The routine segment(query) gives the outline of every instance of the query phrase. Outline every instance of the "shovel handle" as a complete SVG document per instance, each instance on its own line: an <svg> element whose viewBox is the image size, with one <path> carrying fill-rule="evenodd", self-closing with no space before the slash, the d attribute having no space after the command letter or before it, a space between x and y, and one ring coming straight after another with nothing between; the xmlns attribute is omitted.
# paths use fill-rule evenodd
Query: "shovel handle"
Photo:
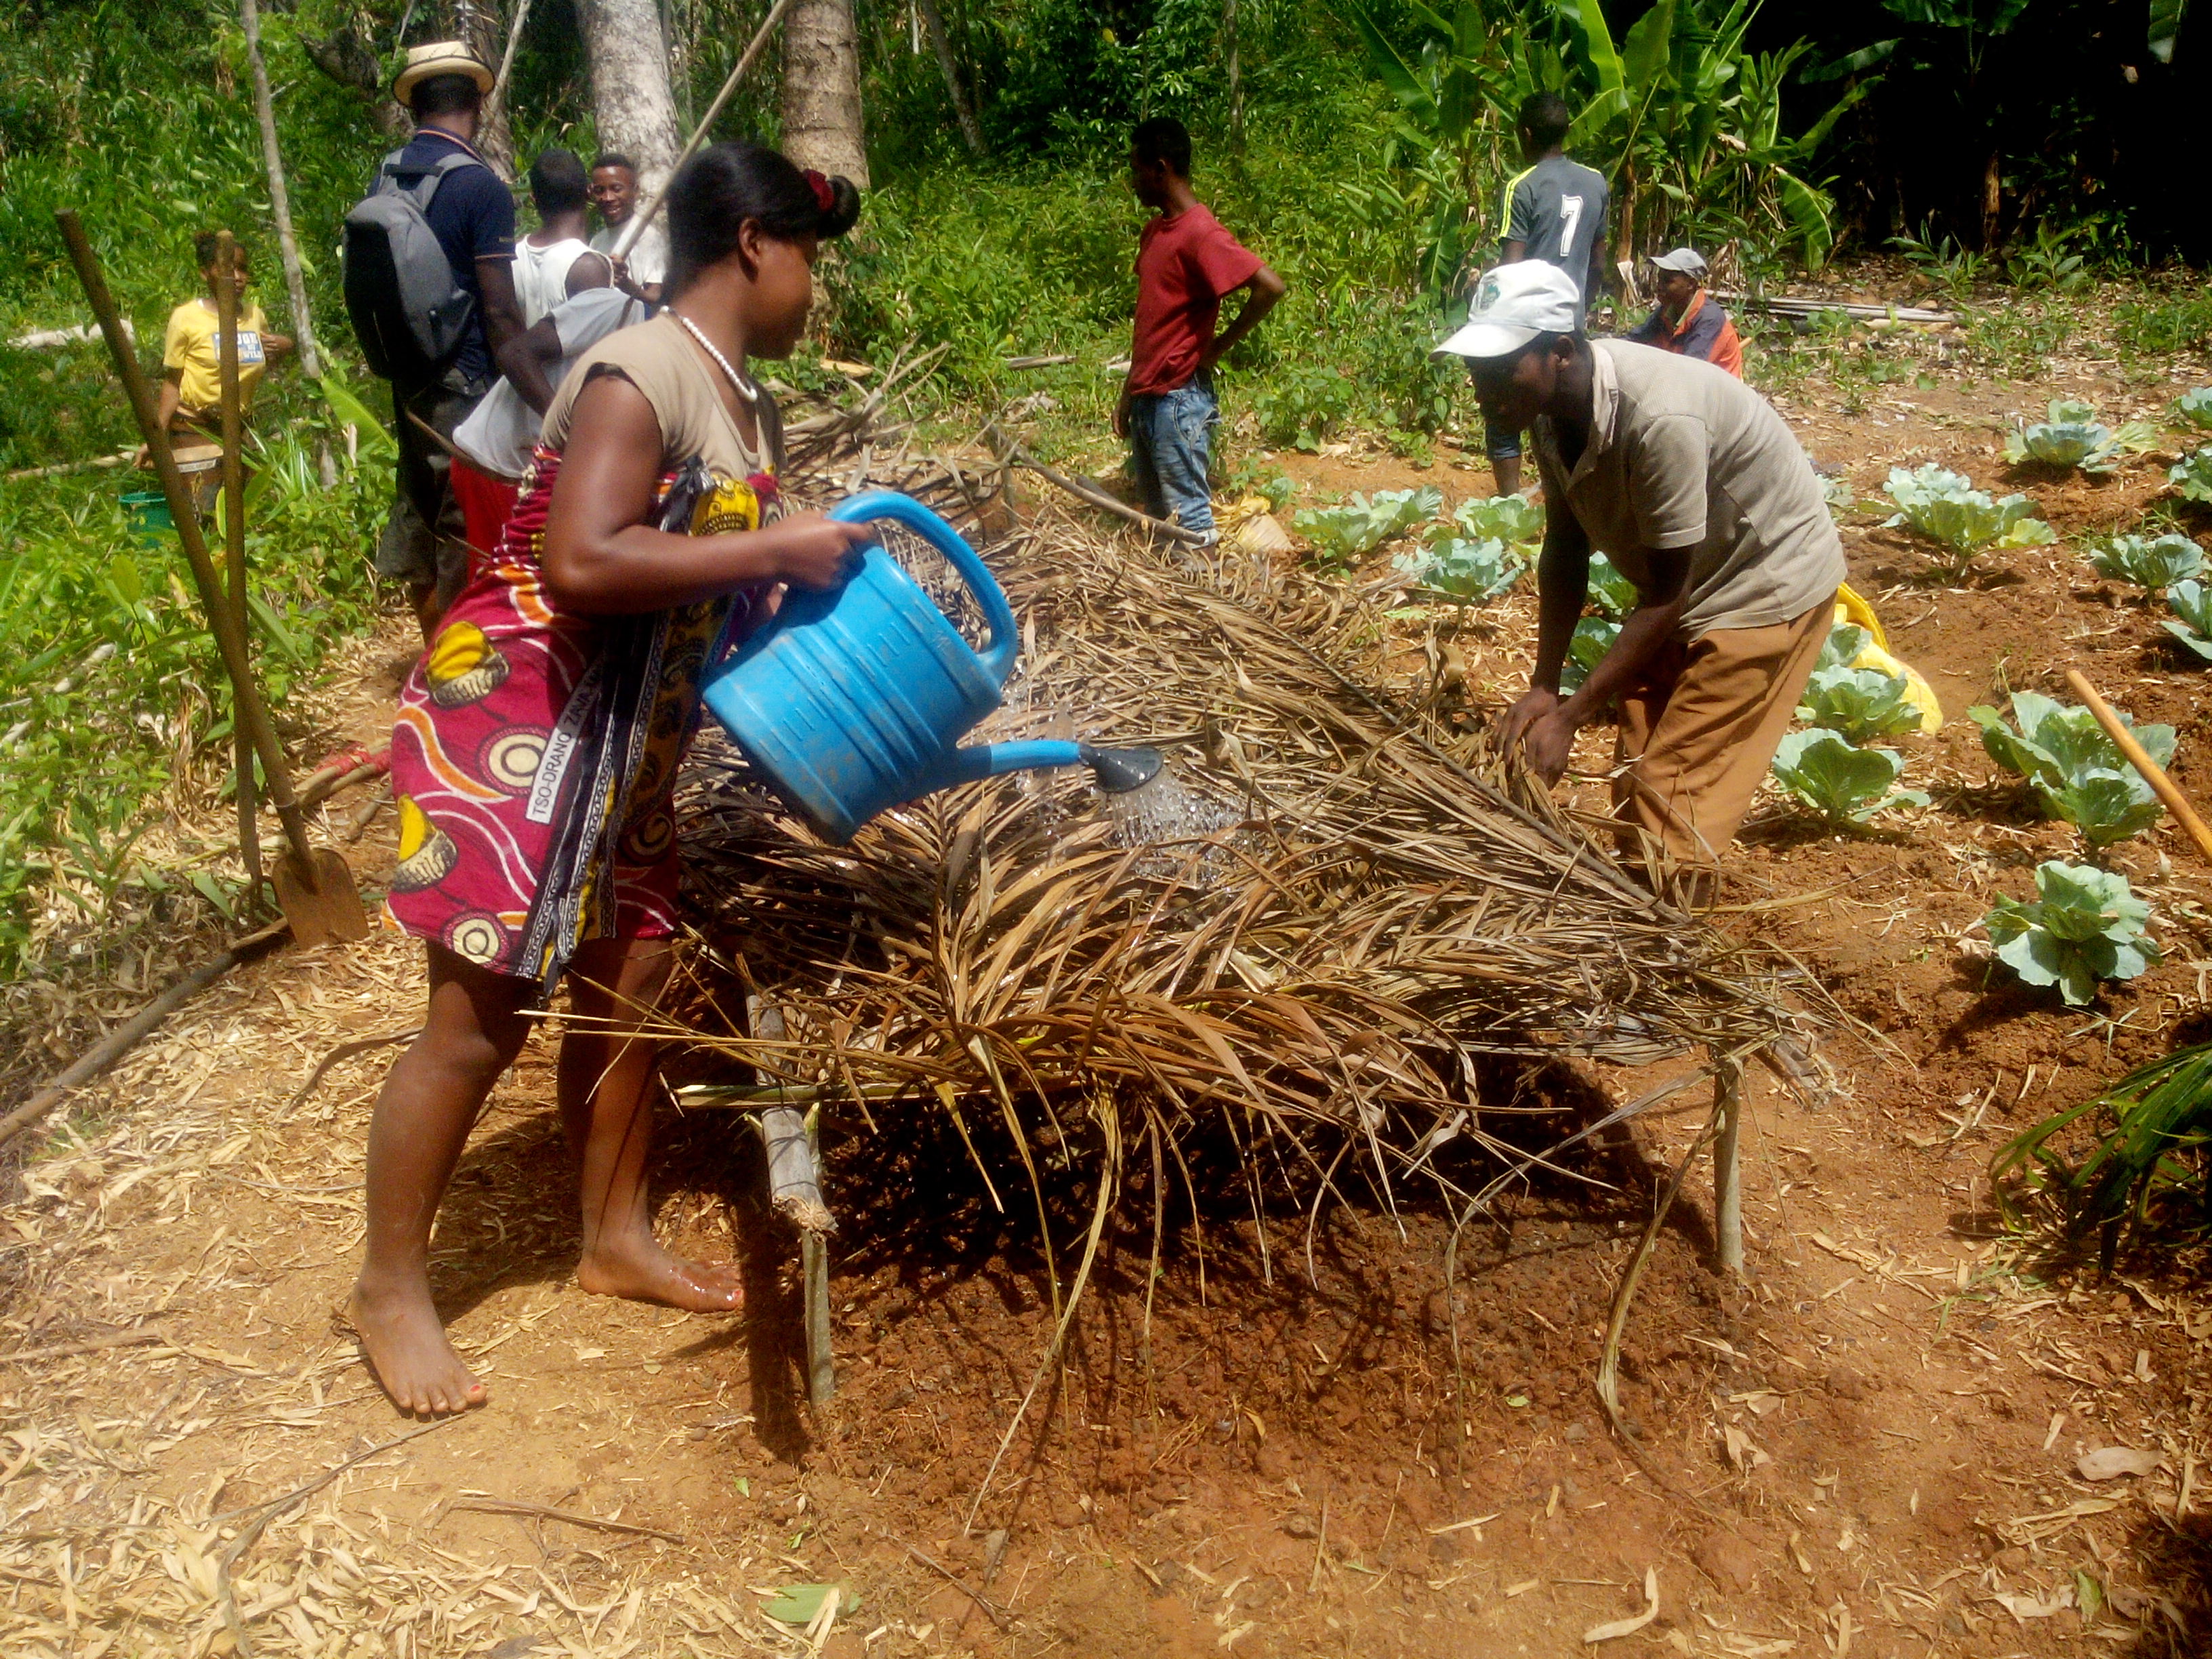
<svg viewBox="0 0 2212 1659"><path fill-rule="evenodd" d="M122 326L121 318L97 257L74 210L60 210L55 216L88 304L101 328L165 495L208 620L234 689L237 707L263 764L269 789L304 879L313 890L315 877L305 819L290 787L286 758L252 677L242 632L237 628L210 556L191 497L161 423L156 402Z"/></svg>
<svg viewBox="0 0 2212 1659"><path fill-rule="evenodd" d="M2133 734L2078 669L2069 667L2064 672L2066 679L2131 765L2138 771L2191 836L2202 855L2212 862L2212 831L2163 769L2150 757Z"/></svg>

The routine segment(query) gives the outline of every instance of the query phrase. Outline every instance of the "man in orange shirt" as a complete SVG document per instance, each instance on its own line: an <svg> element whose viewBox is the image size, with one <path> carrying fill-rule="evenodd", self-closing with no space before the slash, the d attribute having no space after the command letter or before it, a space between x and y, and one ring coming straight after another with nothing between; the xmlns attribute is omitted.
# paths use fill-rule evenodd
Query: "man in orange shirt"
<svg viewBox="0 0 2212 1659"><path fill-rule="evenodd" d="M1651 258L1659 302L1645 322L1623 337L1632 342L1707 361L1742 379L1741 343L1729 317L1702 288L1708 267L1703 257L1691 248L1682 247Z"/></svg>

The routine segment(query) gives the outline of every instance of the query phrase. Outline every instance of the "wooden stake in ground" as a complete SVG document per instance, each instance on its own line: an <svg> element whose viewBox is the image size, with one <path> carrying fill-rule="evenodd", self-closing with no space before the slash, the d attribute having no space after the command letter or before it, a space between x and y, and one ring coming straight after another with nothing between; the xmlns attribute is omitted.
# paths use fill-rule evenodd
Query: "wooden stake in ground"
<svg viewBox="0 0 2212 1659"><path fill-rule="evenodd" d="M256 108L270 186L272 213L278 240L301 368L311 379L319 379L322 372L291 216L288 191L274 117L272 93L260 45L257 0L240 0L241 22L254 88Z"/></svg>
<svg viewBox="0 0 2212 1659"><path fill-rule="evenodd" d="M217 233L216 294L219 334L220 414L222 448L222 478L228 599L234 629L251 649L244 527L242 394L238 337L237 248L230 232ZM258 802L252 747L244 720L234 713L235 792L241 855L248 884L248 914L258 911L261 902L263 869L258 836Z"/></svg>
<svg viewBox="0 0 2212 1659"><path fill-rule="evenodd" d="M90 307L99 321L172 512L176 531L232 686L239 717L245 720L266 775L270 798L290 843L291 857L281 861L276 872L277 896L296 940L303 945L360 939L368 933L368 920L350 872L335 851L312 847L302 810L292 792L286 757L253 681L243 641L231 624L230 613L204 542L191 498L162 427L152 391L122 328L119 313L83 227L74 210L61 210L55 217Z"/></svg>
<svg viewBox="0 0 2212 1659"><path fill-rule="evenodd" d="M2094 687L2078 670L2069 667L2065 672L2065 678L2129 762L2150 785L2191 838L2202 855L2212 861L2212 831L2162 768L2151 757Z"/></svg>
<svg viewBox="0 0 2212 1659"><path fill-rule="evenodd" d="M1742 1067L1740 1060L1729 1055L1719 1061L1715 1078L1716 1103L1715 1112L1718 1123L1714 1148L1715 1217L1718 1264L1723 1272L1741 1278L1743 1269L1740 1155Z"/></svg>

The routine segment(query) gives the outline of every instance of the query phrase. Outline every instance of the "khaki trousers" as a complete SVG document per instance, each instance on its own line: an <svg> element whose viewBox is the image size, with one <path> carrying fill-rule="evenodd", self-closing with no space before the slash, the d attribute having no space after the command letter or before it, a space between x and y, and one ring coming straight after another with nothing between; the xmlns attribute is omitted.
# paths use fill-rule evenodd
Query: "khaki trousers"
<svg viewBox="0 0 2212 1659"><path fill-rule="evenodd" d="M1721 850L1732 840L1765 776L1831 629L1834 602L1829 598L1789 623L1763 627L1714 630L1693 640L1670 641L1620 696L1619 769L1613 784L1615 817L1632 829L1622 836L1624 855L1645 864L1662 882L1674 884L1678 873L1698 877L1690 887L1706 893Z"/></svg>

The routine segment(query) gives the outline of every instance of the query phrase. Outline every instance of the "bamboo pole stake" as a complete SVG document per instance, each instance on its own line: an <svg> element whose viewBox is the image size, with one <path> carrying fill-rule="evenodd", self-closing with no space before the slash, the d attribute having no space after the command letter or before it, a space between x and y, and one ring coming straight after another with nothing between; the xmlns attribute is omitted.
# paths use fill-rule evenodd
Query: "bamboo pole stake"
<svg viewBox="0 0 2212 1659"><path fill-rule="evenodd" d="M75 210L64 209L55 216L88 302L100 325L166 495L210 625L234 688L237 708L246 725L269 781L270 792L308 890L316 888L315 862L304 816L291 791L285 755L254 684L243 642L234 629L191 502L191 495L159 422L158 408L144 374L124 335L119 313L98 260Z"/></svg>
<svg viewBox="0 0 2212 1659"><path fill-rule="evenodd" d="M244 516L242 389L238 338L237 246L229 231L218 232L216 284L219 333L220 420L222 447L222 471L227 593L233 628L250 647ZM234 707L235 792L241 858L248 880L251 908L260 906L264 873L258 839L258 805L252 748L244 721Z"/></svg>
<svg viewBox="0 0 2212 1659"><path fill-rule="evenodd" d="M776 0L669 171L672 181L702 143L732 94L765 45L793 0ZM611 247L611 258L625 258L662 207L667 193L665 186L634 215Z"/></svg>
<svg viewBox="0 0 2212 1659"><path fill-rule="evenodd" d="M1741 1065L1732 1056L1720 1061L1715 1078L1717 1132L1714 1148L1717 1241L1719 1265L1724 1272L1741 1278L1743 1271L1740 1150L1741 1106Z"/></svg>
<svg viewBox="0 0 2212 1659"><path fill-rule="evenodd" d="M301 369L312 379L320 379L322 371L293 223L274 115L270 85L261 47L256 0L240 0L241 21L254 88L256 108L270 186L272 213L278 240Z"/></svg>
<svg viewBox="0 0 2212 1659"><path fill-rule="evenodd" d="M2069 667L2064 671L2067 680L2125 757L2151 787L2193 841L2201 854L2212 862L2212 832L2187 799L2079 670Z"/></svg>
<svg viewBox="0 0 2212 1659"><path fill-rule="evenodd" d="M507 87L522 33L531 9L531 0L516 0L514 14L493 87L483 105L483 123L488 125L503 106Z"/></svg>

